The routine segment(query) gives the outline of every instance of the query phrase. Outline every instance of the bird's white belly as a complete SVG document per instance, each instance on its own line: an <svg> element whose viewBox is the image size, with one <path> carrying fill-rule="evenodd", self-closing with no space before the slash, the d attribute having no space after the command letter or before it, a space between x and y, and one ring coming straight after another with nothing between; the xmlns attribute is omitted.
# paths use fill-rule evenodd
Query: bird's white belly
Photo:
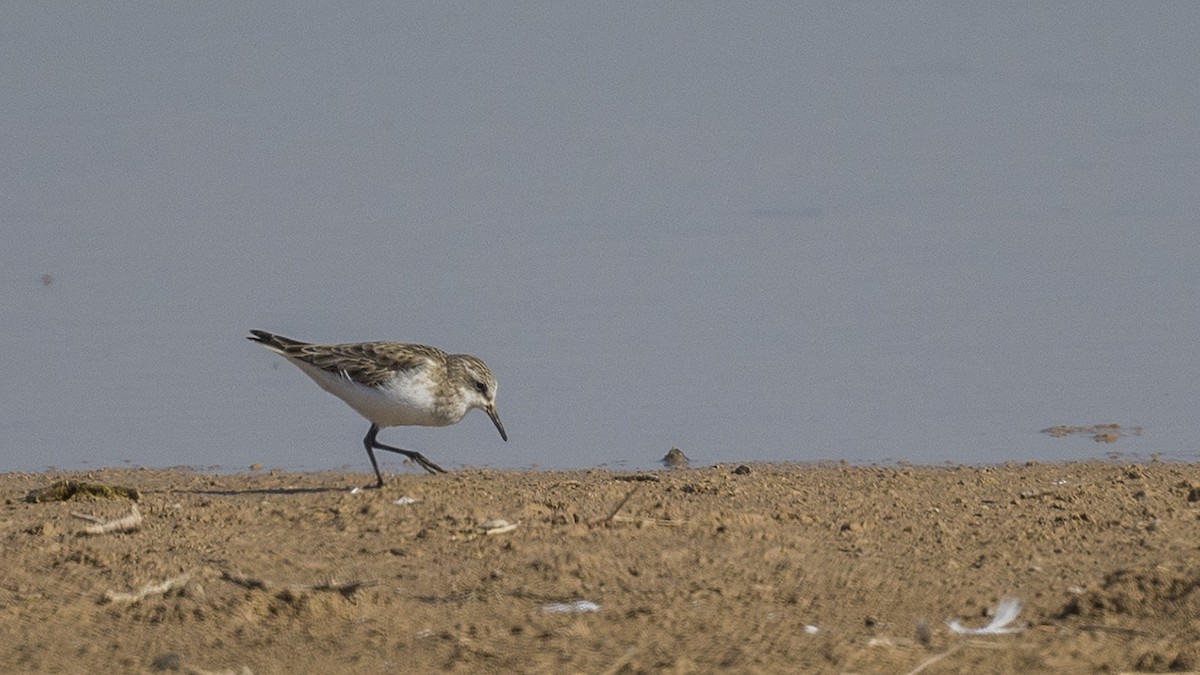
<svg viewBox="0 0 1200 675"><path fill-rule="evenodd" d="M340 398L365 418L381 427L394 426L444 426L458 422L467 410L458 411L454 408L447 410L445 405L436 405L434 384L424 373L418 372L404 376L398 375L379 387L367 387L340 375L316 368L302 362L297 364L322 388Z"/></svg>

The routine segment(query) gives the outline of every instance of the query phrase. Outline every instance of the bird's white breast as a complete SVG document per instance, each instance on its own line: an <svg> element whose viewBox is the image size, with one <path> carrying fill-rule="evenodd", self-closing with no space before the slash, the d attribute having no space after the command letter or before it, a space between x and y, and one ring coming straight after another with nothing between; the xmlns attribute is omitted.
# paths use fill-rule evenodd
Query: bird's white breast
<svg viewBox="0 0 1200 675"><path fill-rule="evenodd" d="M419 426L445 426L459 421L466 412L465 406L458 412L457 407L436 400L437 386L426 370L420 369L397 374L377 387L365 386L339 374L320 369L304 362L294 361L298 366L325 390L343 400L365 418L381 427L414 425Z"/></svg>

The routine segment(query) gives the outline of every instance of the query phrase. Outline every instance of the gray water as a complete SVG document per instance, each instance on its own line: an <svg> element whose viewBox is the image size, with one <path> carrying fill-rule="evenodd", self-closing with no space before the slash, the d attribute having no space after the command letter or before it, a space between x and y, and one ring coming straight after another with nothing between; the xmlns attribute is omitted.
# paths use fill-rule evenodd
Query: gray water
<svg viewBox="0 0 1200 675"><path fill-rule="evenodd" d="M1200 3L685 3L384 3L306 7L269 2L67 4L21 1L0 8L0 341L5 361L0 396L0 471L121 465L370 469L359 442L368 424L285 361L242 339L252 327L312 341L404 340L480 355L497 374L507 445L478 411L453 428L384 430L380 440L421 451L446 467L648 467L675 445L698 463L843 459L855 462L975 463L1108 457L1197 459L1200 405ZM1110 445L1038 433L1049 425L1113 422L1145 430ZM384 470L406 470L390 455Z"/></svg>

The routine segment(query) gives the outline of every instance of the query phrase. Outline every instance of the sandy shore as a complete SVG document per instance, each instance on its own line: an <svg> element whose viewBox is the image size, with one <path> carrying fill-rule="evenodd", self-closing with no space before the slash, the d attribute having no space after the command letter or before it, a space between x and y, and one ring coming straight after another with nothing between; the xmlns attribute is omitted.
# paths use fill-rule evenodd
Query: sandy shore
<svg viewBox="0 0 1200 675"><path fill-rule="evenodd" d="M103 470L84 473L0 474L3 505L0 604L0 672L586 672L590 673L789 672L1063 672L1200 670L1200 465L1161 463L1133 465L1095 462L968 468L750 464L748 473L735 473L736 465L642 473L461 471L442 476L393 475L384 490L349 490L372 482L368 474L259 472L220 476L179 470ZM132 515L128 498L27 503L26 494L65 477L136 488L141 522L134 531L86 534L91 524L71 512L108 520ZM948 618L972 628L984 626L1002 597L1022 603L1011 634L961 635L948 628Z"/></svg>

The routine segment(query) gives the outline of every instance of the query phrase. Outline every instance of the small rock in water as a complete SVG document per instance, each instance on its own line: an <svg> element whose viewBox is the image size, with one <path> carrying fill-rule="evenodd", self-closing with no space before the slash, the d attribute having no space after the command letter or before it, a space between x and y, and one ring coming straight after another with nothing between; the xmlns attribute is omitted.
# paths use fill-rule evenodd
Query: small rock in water
<svg viewBox="0 0 1200 675"><path fill-rule="evenodd" d="M688 467L690 461L680 449L672 447L660 461L668 468L684 468Z"/></svg>

